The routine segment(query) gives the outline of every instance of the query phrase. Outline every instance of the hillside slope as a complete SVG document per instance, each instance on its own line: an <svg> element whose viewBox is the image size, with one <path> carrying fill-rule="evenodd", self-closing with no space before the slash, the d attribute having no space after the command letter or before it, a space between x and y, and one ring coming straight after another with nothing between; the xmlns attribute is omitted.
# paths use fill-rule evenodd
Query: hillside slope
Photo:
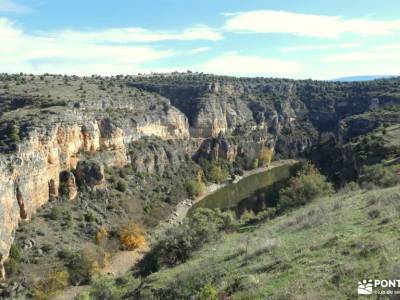
<svg viewBox="0 0 400 300"><path fill-rule="evenodd" d="M390 188L365 191L342 192L332 197L320 198L306 206L242 232L226 234L218 241L205 245L186 262L173 268L166 268L147 277L142 283L134 281L121 286L115 285L116 290L126 288L125 293L134 299L183 299L196 298L207 289L216 292L221 299L357 299L357 285L359 280L368 279L400 279L399 251L400 243L396 233L400 224L400 186ZM111 279L109 286L113 286Z"/></svg>

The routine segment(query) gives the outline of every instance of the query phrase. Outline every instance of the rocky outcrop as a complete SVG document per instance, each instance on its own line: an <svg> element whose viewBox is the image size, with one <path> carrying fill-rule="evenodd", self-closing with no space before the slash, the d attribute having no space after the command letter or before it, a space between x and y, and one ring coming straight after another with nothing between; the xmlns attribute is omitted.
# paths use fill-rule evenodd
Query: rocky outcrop
<svg viewBox="0 0 400 300"><path fill-rule="evenodd" d="M244 92L244 87L240 85L230 84L222 84L218 82L195 85L197 86L183 84L169 85L157 85L132 83L132 85L138 87L151 91L156 92L168 98L171 104L177 108L185 114L189 122L190 137L201 138L217 137L219 133L231 133L235 128L253 120L251 111L248 107L246 103L236 97Z"/></svg>
<svg viewBox="0 0 400 300"><path fill-rule="evenodd" d="M166 143L161 141L160 139L152 138L147 138L135 143L131 144L129 152L130 161L134 169L140 172L150 174L156 173L162 175L168 167L172 170L178 170L185 161L191 157L192 153L197 149L198 145L189 140L177 140L173 141L171 140Z"/></svg>
<svg viewBox="0 0 400 300"><path fill-rule="evenodd" d="M73 173L69 171L62 171L60 174L60 186L59 191L60 189L60 194L67 196L69 200L73 200L77 197L78 193L78 191L75 177ZM49 192L51 196L50 189L49 191Z"/></svg>
<svg viewBox="0 0 400 300"><path fill-rule="evenodd" d="M97 120L77 114L72 116L65 113L66 122L60 121L48 124L46 127L30 128L25 139L19 145L16 152L9 154L0 154L0 267L7 258L13 238L13 232L21 219L29 219L41 206L47 202L50 196L55 197L59 195L60 189L64 189L69 199L75 199L77 195L76 183L82 182L92 188L104 183L103 166L92 162L81 162L82 154L96 158L108 165L124 166L128 161L127 152L127 144L146 136L157 136L164 139L185 138L189 135L187 118L172 107L159 117L153 116L145 120L139 118L133 121L129 118L121 120L123 126L127 122L134 126L121 127L109 118L105 118ZM76 175L76 182L74 175L69 171L74 171Z"/></svg>
<svg viewBox="0 0 400 300"><path fill-rule="evenodd" d="M400 113L396 109L392 110L390 108L384 111L374 111L348 117L340 121L337 128L336 133L336 139L340 144L344 144L348 142L353 138L367 133L380 127L393 125L400 123Z"/></svg>

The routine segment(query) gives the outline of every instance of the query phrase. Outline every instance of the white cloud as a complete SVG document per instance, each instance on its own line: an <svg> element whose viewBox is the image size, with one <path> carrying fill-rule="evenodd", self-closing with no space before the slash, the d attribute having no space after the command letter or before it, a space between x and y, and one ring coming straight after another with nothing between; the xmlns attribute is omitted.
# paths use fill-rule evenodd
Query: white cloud
<svg viewBox="0 0 400 300"><path fill-rule="evenodd" d="M345 62L364 61L368 62L372 61L395 60L400 60L400 52L387 52L365 51L360 51L358 52L354 52L343 54L337 54L331 55L321 58L321 61L330 62Z"/></svg>
<svg viewBox="0 0 400 300"><path fill-rule="evenodd" d="M384 44L373 48L373 50L377 51L400 50L400 43L393 43L391 44Z"/></svg>
<svg viewBox="0 0 400 300"><path fill-rule="evenodd" d="M187 54L189 55L193 55L206 52L210 50L210 48L208 47L198 47L200 48L195 48L188 51Z"/></svg>
<svg viewBox="0 0 400 300"><path fill-rule="evenodd" d="M400 43L391 43L387 44L383 44L358 51L356 51L346 53L334 54L322 57L320 60L326 62L382 62L382 64L387 64L389 61L389 64L396 62L400 62L400 52L397 50L400 50Z"/></svg>
<svg viewBox="0 0 400 300"><path fill-rule="evenodd" d="M315 78L321 78L330 79L348 76L367 75L371 74L374 75L400 75L400 52L398 51L400 48L400 44L389 44L375 47L361 51L356 51L345 53L329 55L321 58L317 64L320 68L317 72L313 72Z"/></svg>
<svg viewBox="0 0 400 300"><path fill-rule="evenodd" d="M288 52L307 51L319 50L340 49L347 49L360 47L363 45L360 43L344 43L342 44L336 44L316 45L302 45L283 48L282 47L282 52Z"/></svg>
<svg viewBox="0 0 400 300"><path fill-rule="evenodd" d="M156 31L152 31L141 28L134 27L128 28L114 28L97 31L76 31L68 30L60 32L50 33L46 33L51 37L56 37L67 41L80 42L84 41L94 43L121 43L144 42L157 42L170 40L183 41L200 40L217 41L223 38L221 34L213 29L206 26L198 26L186 29L180 32Z"/></svg>
<svg viewBox="0 0 400 300"><path fill-rule="evenodd" d="M231 14L224 14L227 18L225 26L226 30L237 32L268 33L280 33L297 35L310 37L327 38L335 38L345 33L352 33L366 35L385 35L400 31L400 20L386 21L377 21L362 19L345 19L339 16L327 16L295 13L282 11L263 10L242 12Z"/></svg>
<svg viewBox="0 0 400 300"><path fill-rule="evenodd" d="M31 11L32 10L28 7L11 0L0 0L0 12L13 13L27 13Z"/></svg>
<svg viewBox="0 0 400 300"><path fill-rule="evenodd" d="M251 56L241 55L235 52L229 52L216 57L201 65L195 66L192 68L196 71L216 74L244 76L262 76L285 77L291 76L292 77L297 77L303 70L302 64L294 61L268 58L257 56Z"/></svg>
<svg viewBox="0 0 400 300"><path fill-rule="evenodd" d="M154 47L145 46L123 45L117 45L109 43L97 44L91 41L64 39L62 35L58 36L55 34L38 34L30 35L17 28L11 21L5 18L0 18L0 68L0 72L53 73L62 73L84 75L96 74L107 75L126 73L130 74L140 72L140 65L149 62L176 55L175 51L168 49L158 49Z"/></svg>

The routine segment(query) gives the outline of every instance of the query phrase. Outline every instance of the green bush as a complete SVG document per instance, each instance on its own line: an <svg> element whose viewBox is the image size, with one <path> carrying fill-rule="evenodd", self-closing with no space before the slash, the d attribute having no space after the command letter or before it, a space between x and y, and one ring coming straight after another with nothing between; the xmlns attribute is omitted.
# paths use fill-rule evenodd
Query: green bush
<svg viewBox="0 0 400 300"><path fill-rule="evenodd" d="M216 290L211 283L207 282L202 288L199 293L199 295L198 299L201 300L216 300L218 299L218 295Z"/></svg>
<svg viewBox="0 0 400 300"><path fill-rule="evenodd" d="M91 211L87 211L84 215L84 217L85 221L91 223L95 221L96 221L96 217L94 213Z"/></svg>
<svg viewBox="0 0 400 300"><path fill-rule="evenodd" d="M6 273L9 274L16 274L20 272L21 271L22 251L22 250L18 244L14 243L12 245L10 249L9 258L5 265Z"/></svg>
<svg viewBox="0 0 400 300"><path fill-rule="evenodd" d="M22 257L22 250L19 245L14 243L11 247L10 249L9 256L10 258L15 260L19 262L21 261Z"/></svg>
<svg viewBox="0 0 400 300"><path fill-rule="evenodd" d="M116 189L121 192L126 192L128 187L128 186L127 182L121 179L120 181L119 179L116 185Z"/></svg>
<svg viewBox="0 0 400 300"><path fill-rule="evenodd" d="M118 296L120 296L120 292L115 284L114 280L112 277L108 276L96 276L92 279L91 284L91 288L89 293L90 297L89 299L96 299L100 300L102 299L113 300L122 299Z"/></svg>
<svg viewBox="0 0 400 300"><path fill-rule="evenodd" d="M259 167L259 162L258 158L257 158L253 160L252 165L252 169L255 169Z"/></svg>
<svg viewBox="0 0 400 300"><path fill-rule="evenodd" d="M14 126L12 126L10 130L9 135L10 138L13 143L17 143L21 141L20 133L20 129L18 127Z"/></svg>
<svg viewBox="0 0 400 300"><path fill-rule="evenodd" d="M376 186L381 187L390 187L400 183L400 176L397 174L400 170L400 165L389 166L385 166L381 164L378 164L370 166L365 166L362 170L359 182L362 187Z"/></svg>
<svg viewBox="0 0 400 300"><path fill-rule="evenodd" d="M61 218L64 212L62 208L57 206L56 206L52 208L49 214L49 218L53 220L57 220Z"/></svg>
<svg viewBox="0 0 400 300"><path fill-rule="evenodd" d="M230 171L232 167L230 163L226 160L220 159L218 161L201 159L198 163L202 167L206 180L210 182L220 183L224 181L229 177Z"/></svg>
<svg viewBox="0 0 400 300"><path fill-rule="evenodd" d="M301 170L297 172L297 175L290 180L288 186L284 188L279 192L278 209L282 211L286 209L303 205L313 200L318 197L329 195L333 192L333 188L331 183L327 182L325 176L321 175L318 170L312 165L308 162Z"/></svg>
<svg viewBox="0 0 400 300"><path fill-rule="evenodd" d="M201 195L204 191L205 187L203 183L195 180L191 180L187 182L186 181L185 187L188 194L190 198L195 198Z"/></svg>
<svg viewBox="0 0 400 300"><path fill-rule="evenodd" d="M109 254L104 251L101 247L94 245L88 245L80 250L69 255L67 265L70 277L71 284L78 285L88 283L94 275L97 275L101 269L105 267L108 263L109 258Z"/></svg>
<svg viewBox="0 0 400 300"><path fill-rule="evenodd" d="M225 230L229 230L234 226L231 214L223 213L219 210L214 210L203 208L199 208L185 219L184 223L178 226L168 229L161 239L157 241L149 253L145 257L141 264L142 274L149 274L158 271L161 266L174 266L184 262L191 256L194 251L200 248L203 244L216 239L220 236L221 231Z"/></svg>
<svg viewBox="0 0 400 300"><path fill-rule="evenodd" d="M64 289L69 285L69 274L66 270L62 269L60 270L52 271L43 279L37 282L33 285L32 290L33 299L38 300L44 300L53 299Z"/></svg>
<svg viewBox="0 0 400 300"><path fill-rule="evenodd" d="M221 166L216 165L212 167L209 174L209 177L212 182L221 183L226 180L229 175L228 171L222 168Z"/></svg>

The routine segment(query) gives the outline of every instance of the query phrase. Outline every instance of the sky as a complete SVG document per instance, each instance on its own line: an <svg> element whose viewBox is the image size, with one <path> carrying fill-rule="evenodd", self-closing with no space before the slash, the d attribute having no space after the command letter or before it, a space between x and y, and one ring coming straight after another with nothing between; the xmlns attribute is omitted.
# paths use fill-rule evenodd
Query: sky
<svg viewBox="0 0 400 300"><path fill-rule="evenodd" d="M41 74L45 73L85 75L108 75L182 71L194 71L224 75L258 77L280 77L302 79L332 79L341 77L363 75L400 75L400 0L279 0L151 0L115 0L111 1L93 0L0 0L0 72Z"/></svg>

